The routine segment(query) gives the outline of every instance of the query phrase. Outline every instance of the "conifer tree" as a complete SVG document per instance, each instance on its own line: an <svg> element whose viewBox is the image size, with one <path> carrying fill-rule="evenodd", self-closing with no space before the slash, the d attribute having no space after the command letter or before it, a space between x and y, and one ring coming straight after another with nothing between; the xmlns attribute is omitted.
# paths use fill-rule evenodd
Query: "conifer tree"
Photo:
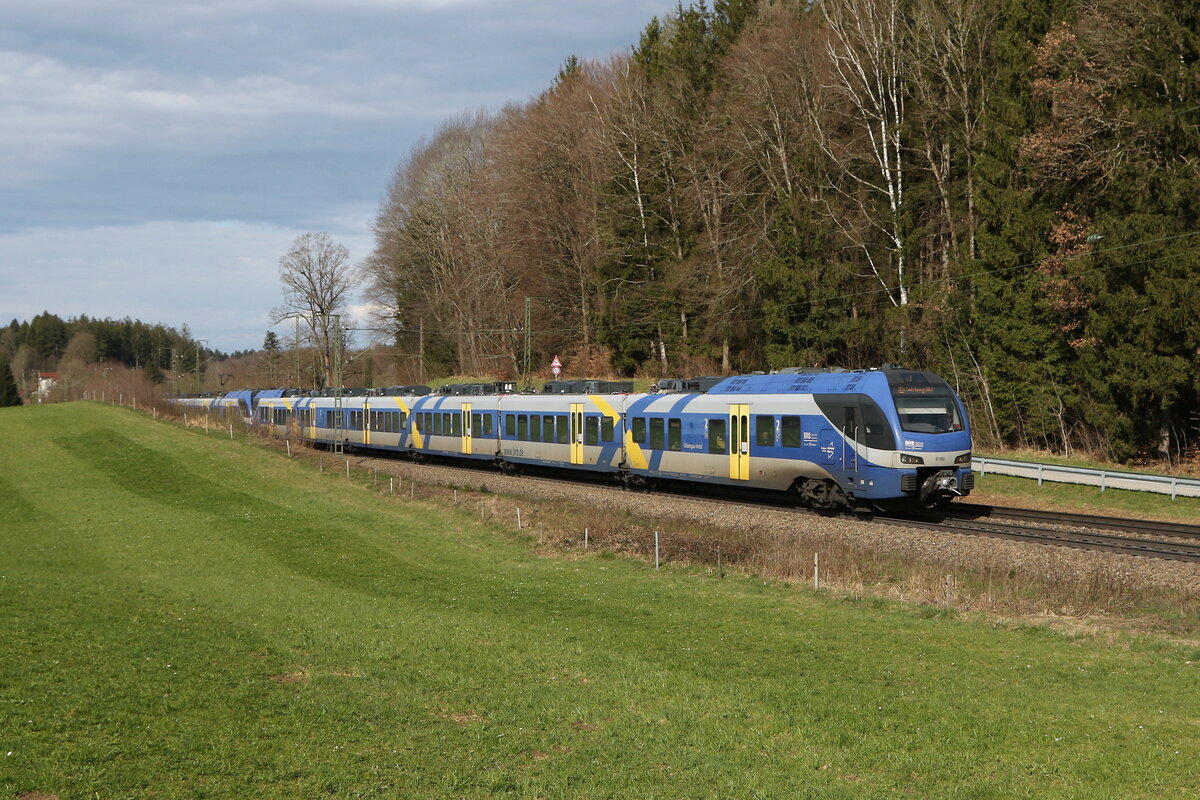
<svg viewBox="0 0 1200 800"><path fill-rule="evenodd" d="M18 406L23 404L18 388L11 370L7 355L0 353L0 407Z"/></svg>

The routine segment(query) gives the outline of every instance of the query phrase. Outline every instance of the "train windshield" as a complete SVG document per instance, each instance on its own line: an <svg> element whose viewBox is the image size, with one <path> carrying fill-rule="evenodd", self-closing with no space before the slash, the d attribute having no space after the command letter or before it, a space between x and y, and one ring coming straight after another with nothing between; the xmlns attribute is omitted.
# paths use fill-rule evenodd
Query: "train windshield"
<svg viewBox="0 0 1200 800"><path fill-rule="evenodd" d="M963 431L965 426L957 401L950 387L939 377L930 373L905 372L889 373L888 377L902 430L911 433L942 434Z"/></svg>

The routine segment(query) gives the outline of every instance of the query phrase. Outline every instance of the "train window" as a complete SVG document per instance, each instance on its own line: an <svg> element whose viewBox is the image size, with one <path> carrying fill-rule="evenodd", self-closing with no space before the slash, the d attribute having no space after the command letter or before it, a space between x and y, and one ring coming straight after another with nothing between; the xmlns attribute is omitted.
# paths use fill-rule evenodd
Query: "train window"
<svg viewBox="0 0 1200 800"><path fill-rule="evenodd" d="M439 413L432 414L433 428L433 435L441 435L443 430L443 415Z"/></svg>
<svg viewBox="0 0 1200 800"><path fill-rule="evenodd" d="M885 418L881 409L869 398L863 397L861 403L860 408L862 420L860 424L862 428L858 439L869 447L886 450L895 450L895 441L891 426Z"/></svg>
<svg viewBox="0 0 1200 800"><path fill-rule="evenodd" d="M557 416L557 432L556 441L559 443L570 443L570 439L568 425L568 419L567 415Z"/></svg>
<svg viewBox="0 0 1200 800"><path fill-rule="evenodd" d="M448 415L451 428L451 436L460 437L463 435L462 426L462 418L461 413L450 413Z"/></svg>
<svg viewBox="0 0 1200 800"><path fill-rule="evenodd" d="M668 420L668 449L674 451L678 451L682 450L682 427L680 419L674 418Z"/></svg>
<svg viewBox="0 0 1200 800"><path fill-rule="evenodd" d="M824 415L833 423L835 427L849 438L873 448L887 450L895 450L895 439L892 428L880 408L874 400L865 394L848 394L846 395L814 395L818 405ZM922 398L922 403L929 398ZM901 419L905 419L902 412Z"/></svg>
<svg viewBox="0 0 1200 800"><path fill-rule="evenodd" d="M802 442L801 429L801 422L799 416L782 416L781 421L782 445L785 447L800 447Z"/></svg>
<svg viewBox="0 0 1200 800"><path fill-rule="evenodd" d="M522 414L517 416L518 435L517 438L522 441L527 441L529 437L528 430L529 428L527 415Z"/></svg>
<svg viewBox="0 0 1200 800"><path fill-rule="evenodd" d="M902 429L906 432L939 434L964 430L958 411L957 402L948 394L931 394L923 396L896 396L895 401Z"/></svg>
<svg viewBox="0 0 1200 800"><path fill-rule="evenodd" d="M605 442L612 442L614 439L614 431L615 427L614 420L610 417L606 416L601 419L601 439Z"/></svg>
<svg viewBox="0 0 1200 800"><path fill-rule="evenodd" d="M718 454L723 454L727 453L727 423L725 418L718 419L709 419L707 424L708 430L708 452Z"/></svg>
<svg viewBox="0 0 1200 800"><path fill-rule="evenodd" d="M556 424L556 417L552 415L545 415L543 418L543 441L548 442L556 442L555 430Z"/></svg>
<svg viewBox="0 0 1200 800"><path fill-rule="evenodd" d="M638 417L632 420L632 439L639 444L645 444L646 440L646 434L647 430L645 418Z"/></svg>
<svg viewBox="0 0 1200 800"><path fill-rule="evenodd" d="M474 413L472 416L472 432L474 435L478 435L482 433L482 414Z"/></svg>
<svg viewBox="0 0 1200 800"><path fill-rule="evenodd" d="M649 424L649 437L650 441L649 446L651 450L660 450L664 449L664 437L665 421L661 418L651 418Z"/></svg>
<svg viewBox="0 0 1200 800"><path fill-rule="evenodd" d="M775 420L773 416L769 415L757 415L755 432L756 430L755 442L757 446L775 446Z"/></svg>
<svg viewBox="0 0 1200 800"><path fill-rule="evenodd" d="M483 414L482 423L483 421L483 426L482 430L484 435L490 437L493 435L493 416L491 413Z"/></svg>
<svg viewBox="0 0 1200 800"><path fill-rule="evenodd" d="M585 443L590 446L595 446L599 444L599 419L593 416L585 418Z"/></svg>
<svg viewBox="0 0 1200 800"><path fill-rule="evenodd" d="M530 415L529 436L530 441L541 441L541 419L540 415Z"/></svg>

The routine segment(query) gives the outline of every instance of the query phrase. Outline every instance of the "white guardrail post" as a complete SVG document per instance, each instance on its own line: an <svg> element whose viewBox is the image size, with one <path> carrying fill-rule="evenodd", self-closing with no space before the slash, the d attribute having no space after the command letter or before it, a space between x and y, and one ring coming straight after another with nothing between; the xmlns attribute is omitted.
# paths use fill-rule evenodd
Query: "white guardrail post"
<svg viewBox="0 0 1200 800"><path fill-rule="evenodd" d="M1098 486L1101 492L1111 488L1167 494L1174 500L1178 497L1200 497L1200 479L1184 478L1172 476L1103 470L992 458L977 457L972 460L972 469L982 476L989 473L1036 479L1040 487L1046 481Z"/></svg>

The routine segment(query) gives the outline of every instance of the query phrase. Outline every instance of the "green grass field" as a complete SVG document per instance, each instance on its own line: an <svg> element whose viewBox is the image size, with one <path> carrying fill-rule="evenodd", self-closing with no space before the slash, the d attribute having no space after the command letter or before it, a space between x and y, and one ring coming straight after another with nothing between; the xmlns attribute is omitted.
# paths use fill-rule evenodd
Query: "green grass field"
<svg viewBox="0 0 1200 800"><path fill-rule="evenodd" d="M1192 798L1200 784L1200 652L1161 646L1110 647L1033 628L1008 629L916 607L843 599L749 579L718 580L602 554L576 561L539 557L528 541L463 513L381 495L265 450L151 420L128 410L78 404L0 410L0 798L280 797L795 798Z"/></svg>

